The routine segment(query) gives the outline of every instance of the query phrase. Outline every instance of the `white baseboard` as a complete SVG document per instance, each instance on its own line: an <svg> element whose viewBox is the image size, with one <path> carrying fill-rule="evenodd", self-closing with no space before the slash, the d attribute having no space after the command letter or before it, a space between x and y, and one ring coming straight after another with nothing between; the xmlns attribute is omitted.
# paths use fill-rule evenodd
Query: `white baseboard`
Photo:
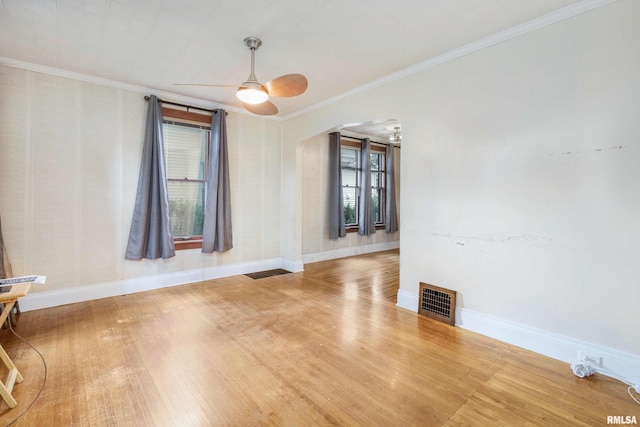
<svg viewBox="0 0 640 427"><path fill-rule="evenodd" d="M362 246L349 247L327 251L305 254L303 254L302 259L304 264L323 261L340 258L388 250L399 248L399 241L395 241L373 244Z"/></svg>
<svg viewBox="0 0 640 427"><path fill-rule="evenodd" d="M300 272L304 271L304 264L302 260L295 261L293 260L282 259L282 267L279 267L288 271L295 272Z"/></svg>
<svg viewBox="0 0 640 427"><path fill-rule="evenodd" d="M302 271L302 269L294 270L288 267L300 264L278 258L266 260L236 264L215 266L199 269L126 279L98 284L40 292L33 292L20 299L20 311L27 311L121 295L186 284L226 277L273 269L282 268L292 271Z"/></svg>
<svg viewBox="0 0 640 427"><path fill-rule="evenodd" d="M570 364L579 360L579 354L586 354L598 358L602 358L603 366L607 372L599 372L605 375L619 379L623 378L635 384L640 384L640 356L624 352L611 348L520 324L505 319L458 307L456 311L456 326L488 336L499 340ZM416 312L418 311L418 295L411 292L398 290L397 306Z"/></svg>
<svg viewBox="0 0 640 427"><path fill-rule="evenodd" d="M417 313L418 311L418 294L417 294L399 289L397 296L397 306L404 308Z"/></svg>

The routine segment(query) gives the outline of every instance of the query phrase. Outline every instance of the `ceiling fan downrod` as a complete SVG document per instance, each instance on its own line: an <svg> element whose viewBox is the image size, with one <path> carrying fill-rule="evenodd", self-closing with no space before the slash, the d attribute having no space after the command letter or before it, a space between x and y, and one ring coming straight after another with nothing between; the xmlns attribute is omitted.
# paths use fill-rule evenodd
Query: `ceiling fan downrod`
<svg viewBox="0 0 640 427"><path fill-rule="evenodd" d="M251 73L247 81L244 82L237 90L236 95L242 102L251 105L260 104L266 101L270 97L267 91L257 79L255 75L255 50L261 46L261 40L254 37L248 37L243 41L251 51Z"/></svg>
<svg viewBox="0 0 640 427"><path fill-rule="evenodd" d="M255 52L262 44L261 40L255 37L248 37L244 39L245 45L250 49L251 53L251 73L247 81L259 83L255 75Z"/></svg>

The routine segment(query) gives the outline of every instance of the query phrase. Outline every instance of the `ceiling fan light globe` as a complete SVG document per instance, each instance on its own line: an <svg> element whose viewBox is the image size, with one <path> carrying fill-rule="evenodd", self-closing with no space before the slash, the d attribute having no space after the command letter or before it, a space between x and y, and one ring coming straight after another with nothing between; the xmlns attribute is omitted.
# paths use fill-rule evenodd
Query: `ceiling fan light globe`
<svg viewBox="0 0 640 427"><path fill-rule="evenodd" d="M238 89L236 95L239 100L245 103L250 104L259 104L265 102L269 97L268 93L265 90L260 83L252 82L244 82Z"/></svg>

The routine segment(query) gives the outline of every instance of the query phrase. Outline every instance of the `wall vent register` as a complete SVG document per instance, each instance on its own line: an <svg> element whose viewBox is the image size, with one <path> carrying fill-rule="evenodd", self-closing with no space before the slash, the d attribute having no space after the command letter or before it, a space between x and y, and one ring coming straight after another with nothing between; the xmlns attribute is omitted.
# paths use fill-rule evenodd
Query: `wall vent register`
<svg viewBox="0 0 640 427"><path fill-rule="evenodd" d="M453 326L455 322L456 290L455 291L424 283L420 283L419 302L419 308L418 313L427 317Z"/></svg>

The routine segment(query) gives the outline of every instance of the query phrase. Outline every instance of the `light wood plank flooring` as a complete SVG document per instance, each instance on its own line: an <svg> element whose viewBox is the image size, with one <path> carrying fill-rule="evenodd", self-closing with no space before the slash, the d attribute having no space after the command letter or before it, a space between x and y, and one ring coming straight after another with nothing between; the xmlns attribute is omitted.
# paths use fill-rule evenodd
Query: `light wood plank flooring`
<svg viewBox="0 0 640 427"><path fill-rule="evenodd" d="M470 332L441 324L395 306L399 274L398 251L390 251L306 265L304 272L256 280L240 276L22 313L15 330L40 349L48 365L48 382L38 401L13 425L20 426L237 426L269 425L418 426L498 425L583 426L606 425L607 415L640 415L640 407L631 400L623 383L598 375L582 380L573 375L568 365ZM44 371L40 357L7 330L0 331L0 340L26 379L13 390L19 406L0 405L0 426L9 423L33 401L42 383Z"/></svg>

